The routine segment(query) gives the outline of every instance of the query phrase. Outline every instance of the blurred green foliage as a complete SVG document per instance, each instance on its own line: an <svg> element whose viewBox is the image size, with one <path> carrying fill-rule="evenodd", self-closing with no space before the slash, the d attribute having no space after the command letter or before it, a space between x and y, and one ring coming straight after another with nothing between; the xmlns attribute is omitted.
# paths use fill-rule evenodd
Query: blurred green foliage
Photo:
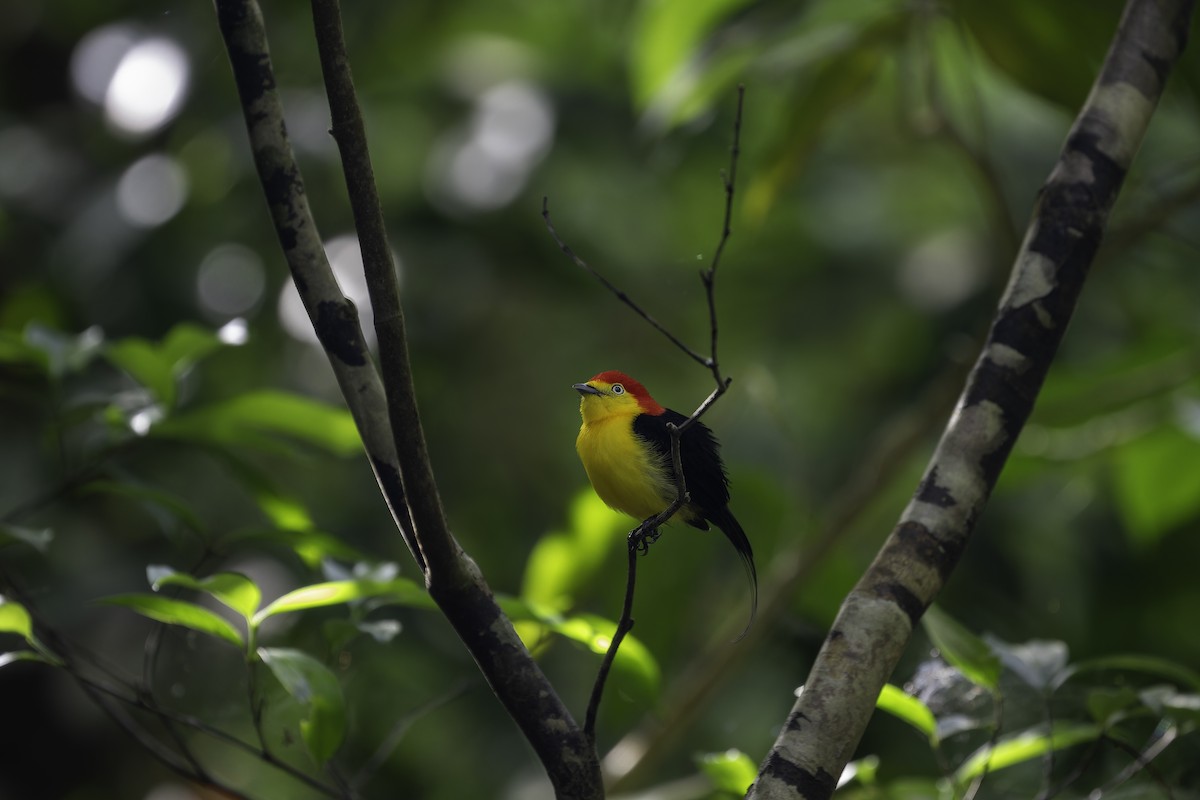
<svg viewBox="0 0 1200 800"><path fill-rule="evenodd" d="M736 512L752 538L765 584L807 570L764 635L638 781L704 776L695 797L735 787L771 742L838 606L909 497L993 310L1033 201L1103 56L1123 3L852 0L388 3L346 5L347 38L401 279L422 417L450 523L578 718L624 590L623 522L592 499L572 448L578 420L572 383L611 367L637 375L664 404L688 411L706 395L708 378L566 260L547 236L538 212L545 195L563 239L686 340L701 346L709 333L697 268L706 264L719 235L735 84L748 87L733 235L718 278L722 365L735 384L708 418L724 444ZM30 641L17 597L0 606L0 650L15 660L52 658L64 642L133 680L148 636L158 641L146 689L178 711L253 741L250 685L265 705L261 726L275 753L302 771L329 757L366 796L537 798L545 789L538 766L441 616L429 610L318 347L306 336L253 171L216 23L208 4L33 0L7 10L0 48L0 567L54 641ZM1152 663L1179 695L1200 661L1194 618L1200 603L1200 412L1196 251L1200 166L1195 157L1200 61L1185 53L1127 182L1087 290L1037 409L940 604L960 622L916 641L895 682L918 672L932 641L954 667L988 664L1002 688L1013 673L946 643L989 631L1002 641L1061 641L1076 660L1090 706L1104 712L1171 707L1136 679ZM599 720L600 747L685 703L707 646L723 647L744 615L744 586L720 538L672 528L640 564L635 637L624 646ZM122 736L63 670L22 662L0 670L4 750L23 757L0 773L0 797L142 797L177 780ZM345 290L361 304L348 206L329 129L307 6L292 2L264 8L279 82L312 205ZM177 605L153 605L166 628L95 600L129 594L182 604L222 620L240 641L259 606L303 587L350 581L407 587L265 620L258 636L271 667L246 670L248 652L188 631ZM928 737L884 715L867 731L856 767L864 797L941 796L959 765L931 756ZM257 797L308 797L302 783L198 737L196 748ZM1039 759L985 777L976 797L1020 796L1043 775ZM1113 749L1069 790L1101 786L1134 760ZM1016 703L1006 732L1048 721L1039 702ZM1198 762L1196 737L1179 726L1170 764ZM147 566L167 564L179 576L147 595ZM181 53L187 78L174 98L164 89ZM1180 767L1178 789L1195 791L1199 776Z"/></svg>

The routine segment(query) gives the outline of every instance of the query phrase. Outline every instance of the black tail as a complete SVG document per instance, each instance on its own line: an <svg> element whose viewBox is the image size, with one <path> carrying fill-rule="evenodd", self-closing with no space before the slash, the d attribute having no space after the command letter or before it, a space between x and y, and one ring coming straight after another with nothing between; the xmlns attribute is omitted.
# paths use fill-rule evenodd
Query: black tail
<svg viewBox="0 0 1200 800"><path fill-rule="evenodd" d="M754 621L757 612L758 596L757 574L751 545L740 524L726 506L715 513L708 516L708 520L720 528L737 552L741 560L751 587L751 607L749 619L741 634L733 641L740 641L748 632Z"/></svg>

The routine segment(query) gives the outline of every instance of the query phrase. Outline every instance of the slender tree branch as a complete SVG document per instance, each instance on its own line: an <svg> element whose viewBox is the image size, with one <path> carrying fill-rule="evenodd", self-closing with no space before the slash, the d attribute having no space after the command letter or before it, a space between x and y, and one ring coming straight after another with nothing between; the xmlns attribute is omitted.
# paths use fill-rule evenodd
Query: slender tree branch
<svg viewBox="0 0 1200 800"><path fill-rule="evenodd" d="M398 525L424 571L428 589L477 662L490 686L537 752L560 798L599 798L602 792L598 762L594 751L496 603L480 571L450 534L443 514L418 415L398 294L371 174L361 116L357 107L336 2L314 2L314 20L331 106L335 136L343 155L356 223L361 237L380 341L386 390L367 352L354 306L339 292L317 234L285 128L259 7L254 0L217 0L217 10L246 119L257 168L292 275L363 437L373 469Z"/></svg>
<svg viewBox="0 0 1200 800"><path fill-rule="evenodd" d="M444 518L416 407L398 279L366 141L365 127L358 104L345 44L338 0L311 0L316 39L332 118L331 132L338 146L360 247L379 346L382 378L395 449L403 463L409 453L417 465L401 463L401 475L389 475L389 480L399 484L391 488L405 513L397 515L406 541L424 572L426 565L422 547L430 544L417 539L412 525L424 518L427 527L445 528ZM382 465L379 470L388 472L394 465Z"/></svg>
<svg viewBox="0 0 1200 800"><path fill-rule="evenodd" d="M557 234L550 219L546 198L543 199L543 218L550 234L562 251L578 265L596 277L602 284L688 355L710 371L716 384L715 388L688 418L678 426L668 422L667 427L671 441L671 457L676 494L673 500L662 512L641 522L627 537L628 557L627 583L623 607L615 632L603 659L587 707L584 730L594 748L596 718L609 672L621 643L633 625L632 611L636 581L636 558L639 553L646 554L650 544L657 540L662 527L689 501L680 450L682 433L704 414L729 387L731 379L722 378L717 354L718 336L718 322L715 299L715 276L726 244L730 236L737 163L740 152L740 135L743 110L744 86L739 85L736 111L734 120L729 170L723 175L725 201L722 231L709 268L701 272L700 277L705 288L710 322L710 356L700 356L685 345L672 333L648 315L623 291L611 283L580 258Z"/></svg>
<svg viewBox="0 0 1200 800"><path fill-rule="evenodd" d="M607 679L619 647L625 636L632 628L634 624L632 612L636 580L637 560L639 549L632 533L628 540L627 582L622 611L611 641L603 659L591 693L585 717L584 732L594 746L596 721L599 705Z"/></svg>
<svg viewBox="0 0 1200 800"><path fill-rule="evenodd" d="M878 694L902 653L914 627L955 566L1043 383L1096 254L1110 211L1172 68L1184 47L1194 3L1190 0L1130 0L1098 79L1067 138L1062 155L1045 184L991 331L916 494L870 568L845 600L798 699L747 797L761 799L830 797L871 716Z"/></svg>
<svg viewBox="0 0 1200 800"><path fill-rule="evenodd" d="M304 183L288 137L260 9L255 0L217 0L216 9L246 123L255 165L274 224L276 233L296 287L358 429L377 480L393 516L420 565L421 557L412 540L409 516L382 383L368 351L354 304L342 294L331 268L308 203Z"/></svg>

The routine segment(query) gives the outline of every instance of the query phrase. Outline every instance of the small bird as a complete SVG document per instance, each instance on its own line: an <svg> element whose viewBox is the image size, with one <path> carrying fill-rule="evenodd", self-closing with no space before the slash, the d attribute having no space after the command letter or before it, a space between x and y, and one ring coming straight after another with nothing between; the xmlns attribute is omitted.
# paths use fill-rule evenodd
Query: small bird
<svg viewBox="0 0 1200 800"><path fill-rule="evenodd" d="M641 383L616 370L603 372L572 387L580 393L582 423L576 444L577 451L596 494L609 506L641 521L662 512L676 499L675 473L671 456L671 439L667 424L682 425L688 418L657 403ZM718 527L732 543L742 561L751 587L751 612L746 631L753 622L757 607L757 576L751 545L740 524L729 510L729 484L714 435L710 429L697 420L680 437L680 456L689 501L675 515L696 528L708 531L710 522Z"/></svg>

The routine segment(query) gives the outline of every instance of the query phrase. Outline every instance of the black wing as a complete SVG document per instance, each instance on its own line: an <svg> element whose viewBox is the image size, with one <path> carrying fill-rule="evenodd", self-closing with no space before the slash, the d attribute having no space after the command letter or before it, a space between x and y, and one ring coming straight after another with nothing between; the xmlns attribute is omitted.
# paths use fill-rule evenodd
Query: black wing
<svg viewBox="0 0 1200 800"><path fill-rule="evenodd" d="M728 480L719 454L718 445L711 430L701 422L696 422L683 433L680 442L680 455L692 508L704 519L690 523L705 530L708 526L703 521L713 519L729 502ZM667 409L662 414L654 415L643 414L636 417L633 424L634 433L649 444L659 455L673 481L674 471L670 455L670 435L666 424L682 425L687 419L683 414Z"/></svg>
<svg viewBox="0 0 1200 800"><path fill-rule="evenodd" d="M696 422L683 433L680 440L680 456L691 508L698 513L699 519L688 520L690 524L702 529L708 529L708 522L713 523L724 533L739 555L752 590L752 608L746 631L752 623L757 609L757 575L751 545L740 524L727 507L730 495L728 478L719 454L719 446L711 430L701 422ZM642 414L634 419L633 432L654 448L661 456L669 474L674 478L674 471L670 456L670 435L666 423L682 425L688 417L668 409L658 415Z"/></svg>

